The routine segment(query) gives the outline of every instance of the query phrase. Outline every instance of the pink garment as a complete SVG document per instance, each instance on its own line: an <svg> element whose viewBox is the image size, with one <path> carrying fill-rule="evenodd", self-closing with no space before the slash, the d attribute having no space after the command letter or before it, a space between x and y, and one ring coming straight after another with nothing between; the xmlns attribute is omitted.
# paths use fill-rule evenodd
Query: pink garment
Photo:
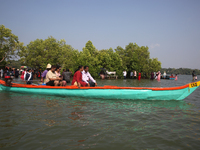
<svg viewBox="0 0 200 150"><path fill-rule="evenodd" d="M158 71L157 81L160 81L160 77L161 75L160 71Z"/></svg>
<svg viewBox="0 0 200 150"><path fill-rule="evenodd" d="M24 79L24 77L26 73L26 71L23 71L21 77L20 77L23 81Z"/></svg>
<svg viewBox="0 0 200 150"><path fill-rule="evenodd" d="M176 75L175 78L176 81L178 79Z"/></svg>
<svg viewBox="0 0 200 150"><path fill-rule="evenodd" d="M61 76L60 72L55 71L57 77L60 77ZM63 86L66 86L67 84L65 80L63 80L62 83Z"/></svg>

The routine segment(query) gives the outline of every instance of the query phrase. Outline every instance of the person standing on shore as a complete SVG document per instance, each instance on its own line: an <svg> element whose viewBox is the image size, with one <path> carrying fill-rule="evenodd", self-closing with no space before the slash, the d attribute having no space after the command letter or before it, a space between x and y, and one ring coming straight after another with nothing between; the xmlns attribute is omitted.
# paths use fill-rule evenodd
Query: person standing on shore
<svg viewBox="0 0 200 150"><path fill-rule="evenodd" d="M149 79L154 80L155 76L154 78L154 72L151 72L151 78Z"/></svg>
<svg viewBox="0 0 200 150"><path fill-rule="evenodd" d="M196 77L195 72L195 71L192 72L193 82L195 79L195 75Z"/></svg>
<svg viewBox="0 0 200 150"><path fill-rule="evenodd" d="M2 68L1 70L1 78L3 78L3 72L4 72Z"/></svg>
<svg viewBox="0 0 200 150"><path fill-rule="evenodd" d="M136 79L137 75L137 73L134 69L134 79Z"/></svg>
<svg viewBox="0 0 200 150"><path fill-rule="evenodd" d="M25 80L27 84L32 84L33 79L32 70L33 69L28 69L28 72L26 73Z"/></svg>
<svg viewBox="0 0 200 150"><path fill-rule="evenodd" d="M25 78L25 76L27 72L27 71L26 67L22 73L21 77L20 77L23 81Z"/></svg>
<svg viewBox="0 0 200 150"><path fill-rule="evenodd" d="M133 71L131 71L130 73L130 77L132 80L133 76Z"/></svg>
<svg viewBox="0 0 200 150"><path fill-rule="evenodd" d="M178 80L177 73L175 76L175 80Z"/></svg>
<svg viewBox="0 0 200 150"><path fill-rule="evenodd" d="M158 73L157 77L157 81L160 81L160 78L161 74L159 70L158 72L157 75Z"/></svg>
<svg viewBox="0 0 200 150"><path fill-rule="evenodd" d="M138 76L138 80L142 79L141 78L141 73L139 72Z"/></svg>
<svg viewBox="0 0 200 150"><path fill-rule="evenodd" d="M126 78L127 73L125 69L123 72L124 79L126 79Z"/></svg>

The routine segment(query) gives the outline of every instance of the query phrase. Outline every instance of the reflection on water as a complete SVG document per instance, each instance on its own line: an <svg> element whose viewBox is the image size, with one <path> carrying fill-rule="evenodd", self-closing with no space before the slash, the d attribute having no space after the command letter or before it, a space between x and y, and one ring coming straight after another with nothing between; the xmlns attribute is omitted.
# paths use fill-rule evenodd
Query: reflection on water
<svg viewBox="0 0 200 150"><path fill-rule="evenodd" d="M0 91L0 95L0 148L9 149L95 149L101 149L105 148L110 149L198 149L200 145L200 104L199 102L200 96L198 88L195 92L183 101L151 101L139 100L135 101L127 100L112 100L92 99L73 97L61 97L12 93ZM132 84L140 86L159 86L173 86L179 84L187 84L190 79L186 78L182 83L179 77L179 82L171 81L152 82L141 80L141 82L125 80L110 80L106 82L112 85L123 85L132 86ZM105 85L104 81L98 81L100 84Z"/></svg>

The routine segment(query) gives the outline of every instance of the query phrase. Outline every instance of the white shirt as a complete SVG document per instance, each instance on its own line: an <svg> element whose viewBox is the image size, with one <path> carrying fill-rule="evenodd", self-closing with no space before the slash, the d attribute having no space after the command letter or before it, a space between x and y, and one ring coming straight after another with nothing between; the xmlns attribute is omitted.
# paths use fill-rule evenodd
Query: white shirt
<svg viewBox="0 0 200 150"><path fill-rule="evenodd" d="M90 80L95 83L96 83L96 82L90 74L89 72L85 72L85 70L83 70L82 73L82 80L87 83L88 83L89 79Z"/></svg>
<svg viewBox="0 0 200 150"><path fill-rule="evenodd" d="M25 71L24 75L24 79L25 81L27 71Z"/></svg>
<svg viewBox="0 0 200 150"><path fill-rule="evenodd" d="M125 71L123 71L123 76L126 76L127 74L127 72Z"/></svg>
<svg viewBox="0 0 200 150"><path fill-rule="evenodd" d="M132 73L131 71L130 76L133 76L133 72Z"/></svg>
<svg viewBox="0 0 200 150"><path fill-rule="evenodd" d="M1 69L1 76L3 76L3 69Z"/></svg>
<svg viewBox="0 0 200 150"><path fill-rule="evenodd" d="M134 76L137 76L137 72L135 70L134 72Z"/></svg>
<svg viewBox="0 0 200 150"><path fill-rule="evenodd" d="M28 72L25 74L29 74L29 79L28 77L27 81L31 81L30 80L32 76L32 72Z"/></svg>

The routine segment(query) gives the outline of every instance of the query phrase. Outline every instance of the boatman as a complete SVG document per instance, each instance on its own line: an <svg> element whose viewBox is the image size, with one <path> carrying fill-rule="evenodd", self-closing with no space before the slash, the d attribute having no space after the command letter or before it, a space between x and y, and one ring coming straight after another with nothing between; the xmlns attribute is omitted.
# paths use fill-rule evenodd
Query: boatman
<svg viewBox="0 0 200 150"><path fill-rule="evenodd" d="M82 80L88 84L89 82L89 85L87 86L93 87L97 86L97 83L96 82L90 74L89 71L89 67L87 66L85 66L83 71L82 72Z"/></svg>

